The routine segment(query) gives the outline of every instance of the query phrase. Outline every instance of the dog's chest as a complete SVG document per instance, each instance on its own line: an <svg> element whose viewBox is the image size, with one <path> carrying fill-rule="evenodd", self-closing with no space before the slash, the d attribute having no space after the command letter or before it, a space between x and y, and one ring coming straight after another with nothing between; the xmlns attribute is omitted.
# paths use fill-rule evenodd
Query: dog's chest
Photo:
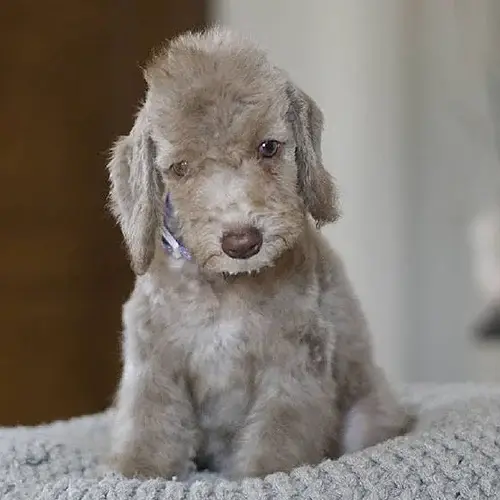
<svg viewBox="0 0 500 500"><path fill-rule="evenodd" d="M214 303L206 300L198 302L197 310L191 314L187 314L182 318L179 333L175 335L175 343L184 352L185 368L192 386L193 394L197 399L196 403L203 404L205 398L215 393L228 391L238 378L234 375L240 373L248 353L248 314L243 314L241 308L231 300Z"/></svg>
<svg viewBox="0 0 500 500"><path fill-rule="evenodd" d="M197 331L191 332L190 345L186 345L187 351L188 369L199 382L210 387L214 390L218 389L223 390L230 382L230 375L235 369L235 364L245 356L245 339L244 322L242 318L235 318L228 315L209 323L200 325Z"/></svg>
<svg viewBox="0 0 500 500"><path fill-rule="evenodd" d="M248 341L247 322L243 317L232 317L230 313L223 314L220 319L200 329L193 337L190 351L187 356L191 385L191 391L199 425L203 436L198 455L199 466L217 470L221 469L225 460L229 457L234 435L244 422L246 418L251 398L253 374L250 367L249 359L251 348Z"/></svg>

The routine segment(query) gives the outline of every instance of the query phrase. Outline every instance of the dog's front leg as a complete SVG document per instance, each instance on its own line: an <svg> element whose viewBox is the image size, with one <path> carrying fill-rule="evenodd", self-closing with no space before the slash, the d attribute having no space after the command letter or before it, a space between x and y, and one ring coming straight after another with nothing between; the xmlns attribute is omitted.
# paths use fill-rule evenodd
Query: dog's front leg
<svg viewBox="0 0 500 500"><path fill-rule="evenodd" d="M283 381L284 377L277 375L273 382L260 392L243 428L235 441L233 458L227 462L229 467L222 474L232 479L261 476L280 471L287 472L298 466L306 464L317 464L328 455L335 437L338 420L335 408L324 387L311 378L309 381L289 380L287 386L277 384L276 380Z"/></svg>
<svg viewBox="0 0 500 500"><path fill-rule="evenodd" d="M126 367L117 398L117 410L114 422L112 448L111 466L126 476L177 478L183 479L195 470L194 459L198 445L199 435L191 402L183 379L151 369L139 370L129 373Z"/></svg>

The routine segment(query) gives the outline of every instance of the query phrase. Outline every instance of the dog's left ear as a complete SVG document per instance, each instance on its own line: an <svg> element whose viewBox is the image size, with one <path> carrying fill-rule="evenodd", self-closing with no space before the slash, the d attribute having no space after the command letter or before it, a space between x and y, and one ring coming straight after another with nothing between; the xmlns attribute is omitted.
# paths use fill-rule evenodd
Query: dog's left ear
<svg viewBox="0 0 500 500"><path fill-rule="evenodd" d="M339 215L336 188L331 176L323 166L321 148L321 139L323 124L323 115L314 100L291 83L287 86L287 94L289 101L288 117L292 127L296 148L296 159L298 170L298 189L308 211L320 226L338 219Z"/></svg>

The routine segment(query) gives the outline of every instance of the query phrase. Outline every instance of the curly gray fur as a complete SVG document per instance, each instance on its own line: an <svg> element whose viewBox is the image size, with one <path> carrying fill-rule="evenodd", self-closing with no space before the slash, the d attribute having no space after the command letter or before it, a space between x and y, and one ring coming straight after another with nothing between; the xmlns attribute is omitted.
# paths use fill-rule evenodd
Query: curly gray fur
<svg viewBox="0 0 500 500"><path fill-rule="evenodd" d="M335 184L321 161L322 114L315 102L293 84L283 71L273 66L258 47L227 30L216 28L200 33L182 35L159 51L144 70L149 89L132 131L117 142L109 165L112 208L122 228L137 278L134 290L123 311L123 374L116 401L111 464L124 475L186 477L200 464L229 478L264 475L339 456L403 433L408 428L409 416L393 395L380 369L374 364L368 327L339 259L316 227L338 218ZM221 237L226 231L251 225L263 235L260 251L247 259L232 258L221 251ZM161 250L160 235L165 194L169 192L175 211L176 229L194 260L176 260ZM257 154L260 142L278 140L281 149L270 159ZM182 174L170 166L183 164Z"/></svg>

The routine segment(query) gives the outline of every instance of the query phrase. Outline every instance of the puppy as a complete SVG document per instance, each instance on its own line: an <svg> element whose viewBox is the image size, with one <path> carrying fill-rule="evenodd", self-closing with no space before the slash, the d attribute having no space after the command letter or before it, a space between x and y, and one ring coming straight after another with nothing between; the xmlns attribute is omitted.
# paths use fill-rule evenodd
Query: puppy
<svg viewBox="0 0 500 500"><path fill-rule="evenodd" d="M337 255L331 250L317 228L338 218L335 187L321 160L322 114L313 100L302 91L253 44L224 29L216 28L200 33L182 35L157 52L145 69L148 91L130 134L117 140L109 165L112 210L122 229L136 276L135 288L123 311L123 373L116 401L111 460L115 469L128 476L185 478L196 469L209 469L231 479L264 475L355 451L405 432L411 419L391 392L381 371L374 364L367 325Z"/></svg>

